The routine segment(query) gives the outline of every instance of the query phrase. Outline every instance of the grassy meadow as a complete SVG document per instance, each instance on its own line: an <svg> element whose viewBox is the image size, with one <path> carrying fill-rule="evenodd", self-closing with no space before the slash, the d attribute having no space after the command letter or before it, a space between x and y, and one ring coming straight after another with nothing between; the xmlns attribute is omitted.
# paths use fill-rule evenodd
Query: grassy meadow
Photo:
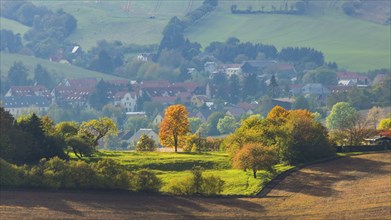
<svg viewBox="0 0 391 220"><path fill-rule="evenodd" d="M18 22L2 17L0 19L0 29L4 29L13 31L14 33L18 33L22 35L22 36L28 31L29 27L22 24Z"/></svg>
<svg viewBox="0 0 391 220"><path fill-rule="evenodd" d="M0 52L0 66L1 78L6 77L9 69L13 64L15 62L22 61L25 66L29 69L29 77L32 78L34 73L33 73L35 68L37 64L41 64L43 67L47 68L49 72L53 73L54 77L58 79L65 78L63 77L69 78L92 77L99 79L121 79L118 77L102 73L92 71L71 65L66 64L62 64L43 59L27 56L16 54L12 54Z"/></svg>
<svg viewBox="0 0 391 220"><path fill-rule="evenodd" d="M252 171L246 171L231 168L230 161L227 153L221 152L197 153L146 152L141 153L137 152L115 151L100 151L92 157L85 159L90 162L105 158L110 158L120 162L122 165L126 166L131 170L136 170L146 168L155 171L158 177L162 179L164 185L161 190L163 193L168 191L168 184L172 181L179 180L191 176L191 171L192 167L198 165L204 168L204 175L212 174L221 178L225 183L222 195L254 195L260 191L263 185L270 181L273 176L269 173L265 171L258 171L258 176L255 180L253 177ZM293 167L291 166L276 165L277 172L281 172Z"/></svg>

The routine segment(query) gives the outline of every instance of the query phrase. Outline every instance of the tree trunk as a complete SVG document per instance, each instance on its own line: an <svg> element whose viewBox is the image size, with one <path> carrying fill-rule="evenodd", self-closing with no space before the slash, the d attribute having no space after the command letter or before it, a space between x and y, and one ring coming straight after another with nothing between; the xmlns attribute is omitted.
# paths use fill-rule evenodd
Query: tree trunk
<svg viewBox="0 0 391 220"><path fill-rule="evenodd" d="M178 142L177 136L174 136L174 142L175 152L177 152L177 148Z"/></svg>
<svg viewBox="0 0 391 220"><path fill-rule="evenodd" d="M255 169L253 169L253 175L255 179L257 177L256 172L257 174L257 170Z"/></svg>

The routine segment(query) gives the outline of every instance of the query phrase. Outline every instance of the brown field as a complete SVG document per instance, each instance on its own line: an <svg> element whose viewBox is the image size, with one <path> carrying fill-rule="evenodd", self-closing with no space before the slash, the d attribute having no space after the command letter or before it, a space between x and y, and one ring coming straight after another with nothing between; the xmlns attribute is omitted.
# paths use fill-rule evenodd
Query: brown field
<svg viewBox="0 0 391 220"><path fill-rule="evenodd" d="M175 197L153 195L99 192L101 193L85 192L52 191L0 190L0 219L156 219L391 219L391 152L384 153L368 154L349 157L303 168L287 177L263 198L218 197L214 198L192 197Z"/></svg>

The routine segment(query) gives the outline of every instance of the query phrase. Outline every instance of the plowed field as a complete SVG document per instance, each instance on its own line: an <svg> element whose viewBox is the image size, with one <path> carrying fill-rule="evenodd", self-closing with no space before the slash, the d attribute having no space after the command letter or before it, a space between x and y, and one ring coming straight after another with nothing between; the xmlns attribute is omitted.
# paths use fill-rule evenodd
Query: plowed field
<svg viewBox="0 0 391 220"><path fill-rule="evenodd" d="M89 192L62 191L56 192L51 191L1 190L0 200L0 219L7 219L145 219L365 219L391 219L391 152L385 153L368 154L349 157L307 167L295 172L287 177L263 198L219 197L215 198L158 196L156 195L132 194L101 192L97 193Z"/></svg>

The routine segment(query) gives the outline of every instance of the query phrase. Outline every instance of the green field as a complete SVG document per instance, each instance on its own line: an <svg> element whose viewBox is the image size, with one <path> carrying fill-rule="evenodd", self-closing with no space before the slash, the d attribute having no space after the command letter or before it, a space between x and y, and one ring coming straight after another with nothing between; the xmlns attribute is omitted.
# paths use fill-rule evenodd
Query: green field
<svg viewBox="0 0 391 220"><path fill-rule="evenodd" d="M259 171L256 179L253 178L252 171L246 171L231 168L230 161L227 153L218 152L208 153L170 153L156 152L140 153L132 152L110 151L99 151L95 156L87 159L89 161L95 161L104 158L111 158L126 166L131 170L137 170L143 168L147 168L155 171L158 177L162 179L164 185L161 190L163 193L168 191L167 185L170 181L185 178L191 175L190 171L194 165L198 165L203 167L206 175L211 174L221 177L225 182L224 188L222 194L225 195L253 195L260 191L263 185L273 177L265 171ZM279 173L293 167L278 165L276 168Z"/></svg>
<svg viewBox="0 0 391 220"><path fill-rule="evenodd" d="M251 5L254 10L258 10L261 6L265 6L265 10L270 10L271 4L279 8L283 1L275 0L245 0L239 1L233 0L231 1L220 1L217 9L213 12L199 21L192 27L187 30L186 35L190 39L201 43L204 47L213 41L224 41L230 36L236 37L243 41L259 42L267 44L273 44L280 48L288 46L303 46L312 47L324 52L327 62L337 62L342 68L355 71L364 71L381 68L390 68L391 52L391 27L347 16L341 10L342 1L311 1L310 13L304 16L288 15L234 15L230 13L230 6L236 3L241 10ZM94 1L74 1L70 4L63 1L35 1L36 4L48 6L53 9L62 8L76 17L78 21L78 30L70 36L68 40L77 42L87 49L95 45L97 41L102 39L113 40L119 40L129 43L146 44L159 43L162 30L172 16L182 16L200 5L203 1L197 0L192 1L188 0L176 1L171 0L153 1L130 0L129 11L125 10L128 1L107 1L103 0L98 3ZM157 19L148 19L153 15Z"/></svg>
<svg viewBox="0 0 391 220"><path fill-rule="evenodd" d="M56 1L49 0L45 1L33 1L38 5L44 5L52 9L62 8L67 12L75 16L78 21L78 27L76 32L69 37L69 40L81 44L84 49L88 49L96 45L96 42L103 39L110 40L120 40L127 43L146 44L155 44L160 42L162 32L164 27L173 16L183 16L190 10L192 10L200 5L202 1L182 0L165 0L161 1L153 0L147 1L133 0L129 1L129 7L128 11L124 8L128 5L128 1L123 0L113 1L109 1L103 0L98 3L94 0L88 1L72 1L72 5L67 1ZM150 19L149 16L155 16L155 19Z"/></svg>
<svg viewBox="0 0 391 220"><path fill-rule="evenodd" d="M345 15L340 8L331 8L327 3L319 3L312 9L312 13L306 16L288 15L271 15L267 14L259 15L232 15L229 11L230 2L223 1L218 9L187 31L187 36L193 41L199 42L203 45L207 45L213 41L224 41L229 37L234 36L238 38L242 41L258 42L275 45L278 49L288 46L307 46L315 48L323 52L327 62L337 62L341 67L349 70L362 71L379 68L390 68L391 51L391 27L388 25L381 25L350 17Z"/></svg>
<svg viewBox="0 0 391 220"><path fill-rule="evenodd" d="M1 77L6 77L9 69L13 64L15 62L22 61L25 66L29 69L29 76L33 77L34 68L39 64L48 69L48 71L54 74L56 78L60 79L63 78L71 78L90 77L94 77L98 79L121 79L118 77L112 76L110 75L92 71L71 65L57 63L42 59L33 57L20 55L16 54L11 54L0 52L0 67Z"/></svg>
<svg viewBox="0 0 391 220"><path fill-rule="evenodd" d="M29 27L15 21L5 18L1 17L0 20L0 29L5 29L13 31L14 33L18 33L22 35L22 36L28 31Z"/></svg>

